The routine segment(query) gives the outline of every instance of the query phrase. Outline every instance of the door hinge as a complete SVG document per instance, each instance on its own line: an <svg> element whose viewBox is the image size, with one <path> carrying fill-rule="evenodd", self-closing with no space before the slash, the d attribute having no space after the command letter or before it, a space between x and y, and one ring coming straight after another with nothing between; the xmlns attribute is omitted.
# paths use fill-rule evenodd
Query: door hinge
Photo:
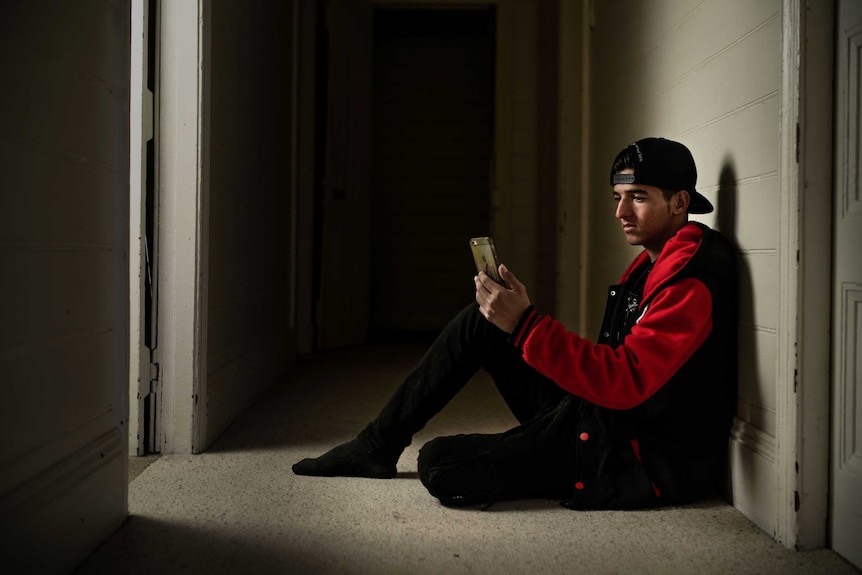
<svg viewBox="0 0 862 575"><path fill-rule="evenodd" d="M149 392L146 397L144 410L145 410L146 425L144 445L147 453L159 453L161 450L161 445L157 439L158 435L157 423L160 406L160 364L156 362L150 362L150 387Z"/></svg>
<svg viewBox="0 0 862 575"><path fill-rule="evenodd" d="M801 152L800 146L801 130L800 125L797 121L796 128L796 134L795 149L796 163L799 165Z"/></svg>
<svg viewBox="0 0 862 575"><path fill-rule="evenodd" d="M160 363L150 363L150 392L159 392L160 376Z"/></svg>

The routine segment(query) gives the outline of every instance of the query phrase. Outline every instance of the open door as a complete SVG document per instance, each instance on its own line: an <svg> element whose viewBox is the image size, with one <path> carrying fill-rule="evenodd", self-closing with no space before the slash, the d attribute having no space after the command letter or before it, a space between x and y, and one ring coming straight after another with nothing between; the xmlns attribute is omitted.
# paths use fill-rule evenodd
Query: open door
<svg viewBox="0 0 862 575"><path fill-rule="evenodd" d="M329 0L324 9L325 43L328 54L325 123L325 155L320 192L320 251L319 292L316 309L319 348L326 349L362 343L367 338L369 309L369 217L372 9L370 0Z"/></svg>
<svg viewBox="0 0 862 575"><path fill-rule="evenodd" d="M141 0L136 2L133 14L130 121L131 138L130 147L130 283L131 287L130 312L131 333L130 366L130 404L129 433L130 451L140 455L159 452L159 444L155 441L159 372L158 363L154 356L157 345L157 248L157 133L158 104L157 91L158 65L158 0Z"/></svg>
<svg viewBox="0 0 862 575"><path fill-rule="evenodd" d="M862 531L862 263L858 251L862 241L862 185L859 144L862 139L862 92L862 5L856 0L839 0L837 13L835 169L833 307L833 423L831 522L832 548L862 569L862 548L859 544Z"/></svg>

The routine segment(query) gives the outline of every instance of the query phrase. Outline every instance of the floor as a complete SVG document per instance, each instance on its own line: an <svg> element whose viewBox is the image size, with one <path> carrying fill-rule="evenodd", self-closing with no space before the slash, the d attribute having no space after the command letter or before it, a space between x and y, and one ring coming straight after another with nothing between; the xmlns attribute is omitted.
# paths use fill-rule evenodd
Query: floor
<svg viewBox="0 0 862 575"><path fill-rule="evenodd" d="M129 483L133 482L143 471L153 463L159 459L160 455L146 455L144 456L133 456L129 458Z"/></svg>
<svg viewBox="0 0 862 575"><path fill-rule="evenodd" d="M319 355L306 362L238 420L206 453L199 455L167 455L136 463L129 489L129 520L77 569L76 573L307 573L312 574L563 573L803 573L856 574L860 572L830 550L795 552L785 549L720 498L689 506L638 512L575 512L560 507L556 501L534 500L497 504L487 510L445 508L426 492L415 475L418 447L435 435L507 429L514 422L486 376L476 376L453 402L421 432L399 461L398 476L390 480L297 477L289 470L292 463L352 437L374 414L422 353L422 346L390 344Z"/></svg>

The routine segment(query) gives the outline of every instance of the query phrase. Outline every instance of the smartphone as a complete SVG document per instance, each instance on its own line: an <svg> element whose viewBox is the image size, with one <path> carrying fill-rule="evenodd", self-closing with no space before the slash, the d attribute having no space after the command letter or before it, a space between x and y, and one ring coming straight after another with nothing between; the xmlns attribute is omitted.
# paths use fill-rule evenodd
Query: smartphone
<svg viewBox="0 0 862 575"><path fill-rule="evenodd" d="M506 284L499 275L499 261L497 256L492 238L487 236L473 237L469 241L477 271L483 271L498 283L505 286Z"/></svg>

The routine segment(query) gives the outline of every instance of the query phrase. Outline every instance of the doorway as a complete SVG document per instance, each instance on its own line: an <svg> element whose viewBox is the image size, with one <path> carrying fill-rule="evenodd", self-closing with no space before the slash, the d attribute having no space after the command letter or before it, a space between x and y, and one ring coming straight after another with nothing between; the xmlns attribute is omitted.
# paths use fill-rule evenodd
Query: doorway
<svg viewBox="0 0 862 575"><path fill-rule="evenodd" d="M469 237L490 234L494 138L495 33L496 11L491 5L465 9L445 9L376 7L373 16L372 154L370 203L371 280L370 337L376 341L413 339L424 340L438 332L446 320L472 299L474 267L468 246Z"/></svg>

